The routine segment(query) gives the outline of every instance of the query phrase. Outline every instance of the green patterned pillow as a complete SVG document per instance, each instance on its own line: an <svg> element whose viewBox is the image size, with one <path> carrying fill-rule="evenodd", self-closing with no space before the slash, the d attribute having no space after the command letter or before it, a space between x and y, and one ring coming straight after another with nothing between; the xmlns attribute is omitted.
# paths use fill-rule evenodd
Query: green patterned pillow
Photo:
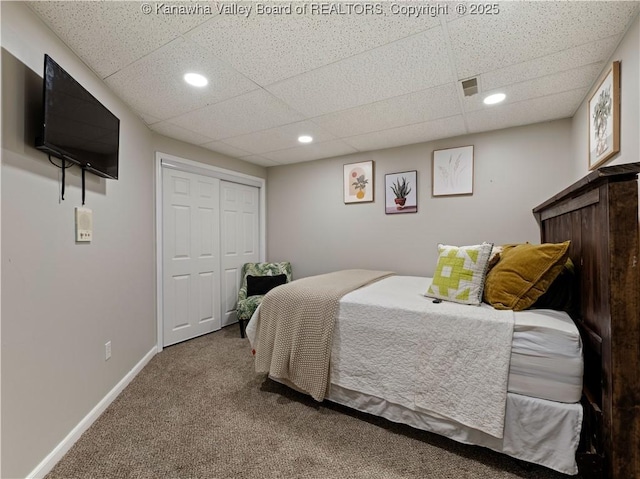
<svg viewBox="0 0 640 479"><path fill-rule="evenodd" d="M493 245L489 242L478 245L460 247L438 244L439 256L432 283L426 292L425 296L466 304L477 305L481 304L485 278L489 259Z"/></svg>

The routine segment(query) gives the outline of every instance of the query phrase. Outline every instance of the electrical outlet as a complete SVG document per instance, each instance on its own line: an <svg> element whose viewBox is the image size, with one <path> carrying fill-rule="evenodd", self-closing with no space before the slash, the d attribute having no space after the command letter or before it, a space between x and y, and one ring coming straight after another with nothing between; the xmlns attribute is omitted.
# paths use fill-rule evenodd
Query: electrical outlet
<svg viewBox="0 0 640 479"><path fill-rule="evenodd" d="M110 359L111 355L111 341L107 341L109 342L105 343L105 361Z"/></svg>

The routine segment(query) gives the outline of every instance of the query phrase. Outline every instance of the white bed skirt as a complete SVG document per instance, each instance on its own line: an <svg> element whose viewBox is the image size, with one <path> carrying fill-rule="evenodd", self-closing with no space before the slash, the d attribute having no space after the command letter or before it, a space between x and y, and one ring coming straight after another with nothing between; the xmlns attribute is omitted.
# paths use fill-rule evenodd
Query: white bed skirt
<svg viewBox="0 0 640 479"><path fill-rule="evenodd" d="M412 410L377 397L350 390L332 384L327 400L370 414L383 417L393 422L409 425L418 429L435 433L462 443L482 446L518 459L544 466L565 474L574 475L578 472L575 456L579 441L583 412L580 404L566 404L509 393L507 397L504 436L500 439L464 426L445 418Z"/></svg>

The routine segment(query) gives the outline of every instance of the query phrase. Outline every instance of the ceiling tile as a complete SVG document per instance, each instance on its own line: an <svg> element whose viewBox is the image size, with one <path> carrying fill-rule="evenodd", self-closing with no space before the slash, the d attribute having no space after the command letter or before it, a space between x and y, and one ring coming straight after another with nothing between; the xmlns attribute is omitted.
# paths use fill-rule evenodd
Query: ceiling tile
<svg viewBox="0 0 640 479"><path fill-rule="evenodd" d="M448 30L459 79L521 63L587 43L622 33L638 10L638 2L545 2L500 2L500 13L496 15L467 15L449 23Z"/></svg>
<svg viewBox="0 0 640 479"><path fill-rule="evenodd" d="M227 99L257 88L255 84L205 52L195 45L180 38L171 42L162 48L121 70L104 81L113 89L120 92L122 98L136 110L163 120L179 115L188 111ZM209 79L209 84L202 88L190 86L184 81L183 75L188 72L201 73Z"/></svg>
<svg viewBox="0 0 640 479"><path fill-rule="evenodd" d="M244 161L256 164L262 166L266 167L277 166L281 164L277 162L257 155L248 155L250 156L245 156L238 158Z"/></svg>
<svg viewBox="0 0 640 479"><path fill-rule="evenodd" d="M438 27L421 34L406 38L275 84L268 86L267 89L297 110L311 117L342 110L368 103L444 84L454 80L448 56L444 44L442 29Z"/></svg>
<svg viewBox="0 0 640 479"><path fill-rule="evenodd" d="M451 83L437 87L384 100L342 111L314 118L314 122L322 126L340 138L348 137L381 130L453 116L461 113L460 104L458 98L455 83Z"/></svg>
<svg viewBox="0 0 640 479"><path fill-rule="evenodd" d="M122 1L112 2L80 1L39 1L29 2L29 6L49 24L65 43L71 47L91 68L103 78L108 76L153 51L187 31L211 19L210 15L170 15L153 13L145 15L141 12L141 2ZM152 2L148 4L155 8L161 3Z"/></svg>
<svg viewBox="0 0 640 479"><path fill-rule="evenodd" d="M514 103L535 98L547 96L551 93L556 93L590 87L593 81L604 67L604 62L601 62L574 69L505 86L492 90L484 88L484 94L478 94L471 97L465 97L463 101L466 112L482 109L492 109L494 105L484 105L483 100L487 95L498 91L506 94L506 103ZM582 99L577 99L573 109L577 109Z"/></svg>
<svg viewBox="0 0 640 479"><path fill-rule="evenodd" d="M305 9L307 13L275 14L258 14L257 3L247 2L253 9L248 18L238 15L225 15L217 21L200 26L188 34L191 39L226 61L235 68L259 84L264 86L366 51L439 25L439 18L426 16L408 19L404 16L390 14L386 2L382 2L387 15L325 15L312 13L320 6L321 2L259 2L263 5L286 7L290 6Z"/></svg>
<svg viewBox="0 0 640 479"><path fill-rule="evenodd" d="M268 153L261 155L266 158L282 164L287 164L345 155L358 152L357 150L340 140L333 140L323 143L315 143L288 149Z"/></svg>
<svg viewBox="0 0 640 479"><path fill-rule="evenodd" d="M226 143L221 141L215 141L203 144L202 147L233 157L241 157L248 156L250 152L237 148Z"/></svg>
<svg viewBox="0 0 640 479"><path fill-rule="evenodd" d="M560 52L496 70L482 74L482 88L487 91L509 84L553 74L598 62L606 61L620 40L620 34L604 39L564 50Z"/></svg>
<svg viewBox="0 0 640 479"><path fill-rule="evenodd" d="M255 154L259 154L301 146L298 140L299 135L308 135L312 136L315 142L322 142L334 139L336 137L311 121L303 121L290 124L235 137L225 139L225 143L238 147Z"/></svg>
<svg viewBox="0 0 640 479"><path fill-rule="evenodd" d="M501 105L496 105L491 109L485 109L471 112L466 115L469 132L474 133L558 119L571 117L576 112L576 107L585 96L588 91L587 87L579 89L529 100Z"/></svg>
<svg viewBox="0 0 640 479"><path fill-rule="evenodd" d="M460 115L453 117L410 125L408 126L375 132L365 134L343 139L345 142L361 151L366 151L393 147L451 137L458 136L466 133L464 118Z"/></svg>
<svg viewBox="0 0 640 479"><path fill-rule="evenodd" d="M169 120L173 123L216 140L242 135L250 132L262 130L295 122L303 119L301 115L267 92L259 89L225 101L180 116Z"/></svg>
<svg viewBox="0 0 640 479"><path fill-rule="evenodd" d="M211 142L211 138L205 136L180 127L164 121L163 122L155 123L149 127L154 131L165 136L169 137L189 143L197 145L200 145Z"/></svg>
<svg viewBox="0 0 640 479"><path fill-rule="evenodd" d="M148 115L137 111L135 112L147 125L151 125L160 121L162 120L151 115Z"/></svg>

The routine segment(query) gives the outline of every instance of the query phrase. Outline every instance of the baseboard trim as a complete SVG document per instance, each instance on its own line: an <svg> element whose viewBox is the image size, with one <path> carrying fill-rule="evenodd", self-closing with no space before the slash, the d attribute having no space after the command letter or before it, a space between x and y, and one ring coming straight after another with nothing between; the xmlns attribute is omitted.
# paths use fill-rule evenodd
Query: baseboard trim
<svg viewBox="0 0 640 479"><path fill-rule="evenodd" d="M80 437L97 419L152 358L157 354L157 346L154 346L118 383L72 430L45 458L25 479L39 479L44 477L59 461L64 456Z"/></svg>

